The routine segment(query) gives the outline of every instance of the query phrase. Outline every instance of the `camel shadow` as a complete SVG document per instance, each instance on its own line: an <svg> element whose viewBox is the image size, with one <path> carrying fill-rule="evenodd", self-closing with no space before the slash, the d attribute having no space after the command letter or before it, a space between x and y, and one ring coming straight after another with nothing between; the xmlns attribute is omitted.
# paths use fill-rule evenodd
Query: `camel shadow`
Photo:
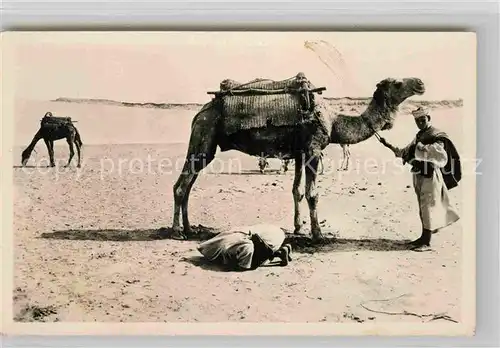
<svg viewBox="0 0 500 348"><path fill-rule="evenodd" d="M367 251L399 251L410 250L410 246L406 243L410 240L397 240L381 238L369 239L348 239L333 237L325 237L322 241L318 242L313 241L310 236L302 235L287 234L284 243L287 243L291 245L294 252L298 252L311 254L319 252L344 252Z"/></svg>
<svg viewBox="0 0 500 348"><path fill-rule="evenodd" d="M162 228L156 229L152 228L150 229L133 229L129 230L123 229L78 229L58 230L48 233L42 233L41 238L46 239L69 240L105 241L129 242L132 241L151 241L168 239L172 239L172 228ZM186 240L190 241L199 241L208 240L220 232L213 228L197 225L199 226L192 226L193 234L189 236Z"/></svg>
<svg viewBox="0 0 500 348"><path fill-rule="evenodd" d="M217 175L240 175L245 176L258 175L262 176L263 175L273 175L280 174L280 170L267 170L263 173L260 172L260 170L240 170L242 171L226 172L209 172L206 174Z"/></svg>
<svg viewBox="0 0 500 348"><path fill-rule="evenodd" d="M48 165L46 166L28 165L23 166L21 165L15 165L14 164L13 169L21 169L26 168L26 169L43 168L52 168L52 167Z"/></svg>
<svg viewBox="0 0 500 348"><path fill-rule="evenodd" d="M309 235L297 235L290 233L286 233L285 243L291 244L293 252L308 253L331 252L378 251L402 251L411 249L407 244L408 240L396 240L380 238L372 239L344 239L326 235L322 241L318 242L313 241ZM48 233L43 233L39 238L47 239L66 240L109 241L119 242L144 241L150 241L170 239L178 240L173 237L173 230L169 228L133 229L129 230L123 229L78 229L58 230ZM191 227L193 234L189 235L186 239L178 241L205 241L217 235L221 230L215 228L199 225ZM193 262L203 262L194 260Z"/></svg>

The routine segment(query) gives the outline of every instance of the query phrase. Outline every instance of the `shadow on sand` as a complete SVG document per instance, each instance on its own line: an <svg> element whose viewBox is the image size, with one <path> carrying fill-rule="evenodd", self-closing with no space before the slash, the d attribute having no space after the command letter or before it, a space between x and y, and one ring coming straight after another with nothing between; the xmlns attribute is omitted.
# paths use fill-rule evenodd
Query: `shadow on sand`
<svg viewBox="0 0 500 348"><path fill-rule="evenodd" d="M172 232L172 228L165 228L155 229L135 229L130 230L114 229L93 230L87 229L80 230L76 229L60 230L49 233L43 233L40 238L48 239L69 240L107 241L119 241L123 242L136 241L149 241L171 239ZM187 240L197 241L208 240L220 232L213 228L197 225L199 226L192 226L193 233Z"/></svg>
<svg viewBox="0 0 500 348"><path fill-rule="evenodd" d="M294 252L308 253L310 254L320 252L343 252L366 251L401 251L410 249L406 243L410 240L397 240L380 238L372 239L347 239L332 237L326 237L320 242L315 242L308 236L288 234L287 235L284 243L289 243L292 247Z"/></svg>
<svg viewBox="0 0 500 348"><path fill-rule="evenodd" d="M259 176L266 175L275 175L280 174L282 173L278 170L267 170L263 173L260 172L260 170L240 170L242 171L226 172L212 172L208 171L207 174L210 175L261 175Z"/></svg>
<svg viewBox="0 0 500 348"><path fill-rule="evenodd" d="M19 165L15 165L14 164L13 169L26 169L43 168L52 168L52 167L48 165L44 166L43 165L39 166L33 165L24 165L26 166Z"/></svg>
<svg viewBox="0 0 500 348"><path fill-rule="evenodd" d="M292 246L293 252L309 253L324 252L338 252L369 251L398 251L409 250L409 246L406 244L407 240L398 240L378 238L376 239L345 239L327 235L321 242L314 242L309 235L295 235L287 232L285 242ZM159 229L144 229L128 230L116 229L94 230L85 229L81 230L76 229L60 230L48 233L43 233L40 238L48 239L67 240L110 241L128 242L133 241L152 241L157 240L172 239L172 228L161 228ZM203 241L211 238L218 234L221 230L209 227L200 225L191 227L194 234L189 236L186 241Z"/></svg>

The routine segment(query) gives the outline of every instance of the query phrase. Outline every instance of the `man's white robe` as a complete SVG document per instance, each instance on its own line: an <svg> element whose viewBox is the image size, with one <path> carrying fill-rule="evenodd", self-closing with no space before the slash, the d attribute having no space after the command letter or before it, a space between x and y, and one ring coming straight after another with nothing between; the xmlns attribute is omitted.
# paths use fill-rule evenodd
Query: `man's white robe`
<svg viewBox="0 0 500 348"><path fill-rule="evenodd" d="M443 179L441 170L447 163L448 157L442 142L439 141L432 144L424 145L421 149L415 148L414 158L418 161L430 162L434 167L433 173L431 177L426 177L418 173L413 172L413 185L418 201L420 216L423 228L433 231L443 228L459 220L459 215L450 203L448 190ZM396 151L396 155L400 157L409 150L412 145L416 144L417 140L416 137L408 146L401 150Z"/></svg>

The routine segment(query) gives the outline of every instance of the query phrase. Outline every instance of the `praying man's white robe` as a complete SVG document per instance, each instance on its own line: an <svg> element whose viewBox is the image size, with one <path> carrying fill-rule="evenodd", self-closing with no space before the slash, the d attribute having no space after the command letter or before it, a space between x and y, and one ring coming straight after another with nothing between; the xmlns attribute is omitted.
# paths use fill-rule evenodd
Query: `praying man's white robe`
<svg viewBox="0 0 500 348"><path fill-rule="evenodd" d="M220 258L223 264L227 265L231 264L235 264L244 269L251 269L252 259L254 252L254 245L251 239L252 234L257 234L262 240L273 252L277 251L285 240L285 232L278 226L267 224L257 224L255 225L235 227L229 231L225 231L206 241L199 244L197 248L199 252L211 261Z"/></svg>

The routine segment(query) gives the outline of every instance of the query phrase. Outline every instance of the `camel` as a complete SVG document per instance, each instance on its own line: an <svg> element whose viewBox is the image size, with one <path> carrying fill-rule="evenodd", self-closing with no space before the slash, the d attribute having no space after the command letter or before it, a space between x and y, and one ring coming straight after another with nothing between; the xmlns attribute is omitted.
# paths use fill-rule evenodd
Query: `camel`
<svg viewBox="0 0 500 348"><path fill-rule="evenodd" d="M342 158L342 162L340 167L339 170L347 171L349 166L350 153L349 144L340 144L341 147L343 151Z"/></svg>
<svg viewBox="0 0 500 348"><path fill-rule="evenodd" d="M42 119L40 123L40 127L29 145L22 153L22 157L21 161L23 166L25 166L29 159L33 150L40 139L43 139L47 147L50 160L50 167L55 167L53 143L57 140L66 139L69 146L70 155L66 167L69 166L74 155L74 151L73 144L76 145L78 160L77 167L81 168L81 151L82 143L80 135L71 118L67 117L54 117L51 112L47 112Z"/></svg>
<svg viewBox="0 0 500 348"><path fill-rule="evenodd" d="M409 97L425 93L424 83L418 78L410 77L401 79L387 78L379 82L365 111L360 116L349 116L335 113L333 108L325 99L316 96L314 115L323 120L318 126L301 128L301 132L297 133L297 127L292 125L280 126L269 124L262 127L243 129L228 135L224 128L220 102L216 97L202 107L192 120L190 139L183 169L173 187L174 203L172 238L184 239L192 233L188 215L188 202L191 189L199 174L215 157L217 146L223 151L236 150L253 156L278 157L284 158L283 154L295 160L295 172L292 193L294 201L294 234L302 234L302 222L299 206L305 195L308 204L310 216L310 229L313 243L324 239L319 222L317 211L319 196L316 186L317 172L321 151L331 144L355 144L367 140L379 131L392 129L399 105ZM305 167L305 192L303 193L300 186ZM298 134L303 139L301 147L296 147L296 138ZM183 227L180 224L180 216L182 212Z"/></svg>

